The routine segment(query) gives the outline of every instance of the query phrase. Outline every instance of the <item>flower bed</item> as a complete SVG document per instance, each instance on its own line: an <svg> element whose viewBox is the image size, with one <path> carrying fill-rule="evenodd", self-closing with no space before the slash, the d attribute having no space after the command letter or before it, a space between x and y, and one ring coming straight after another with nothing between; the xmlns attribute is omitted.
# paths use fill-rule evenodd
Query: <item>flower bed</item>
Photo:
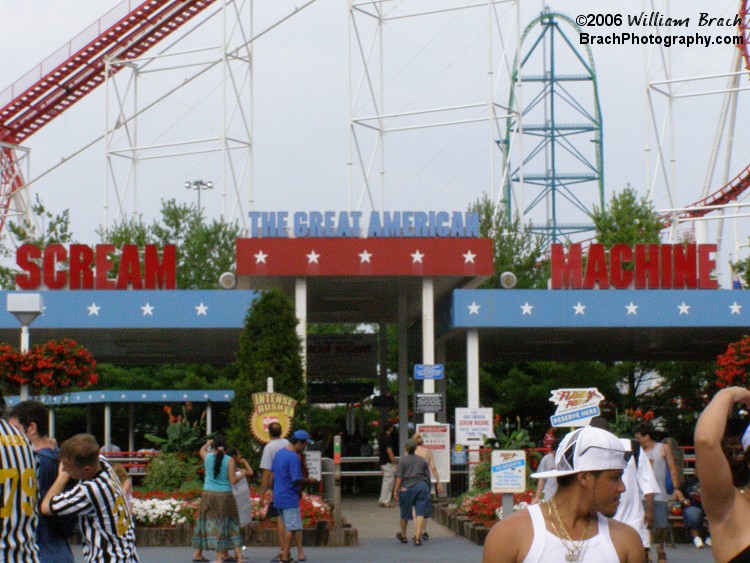
<svg viewBox="0 0 750 563"><path fill-rule="evenodd" d="M485 522L489 525L493 524L498 520L502 519L502 493L482 492L464 498L457 507L457 514L468 518L475 521ZM523 493L514 494L514 511L523 510L534 497L534 491L528 490Z"/></svg>
<svg viewBox="0 0 750 563"><path fill-rule="evenodd" d="M134 498L131 507L132 516L137 526L153 527L176 526L180 524L193 524L199 507L199 501L189 500L180 500L173 498L158 499L154 498L148 499Z"/></svg>
<svg viewBox="0 0 750 563"><path fill-rule="evenodd" d="M300 503L300 510L304 528L313 528L317 527L319 522L323 522L329 525L333 523L333 511L329 504L324 501L321 496L303 493ZM275 517L269 520L266 515L270 502L262 503L259 495L255 490L251 490L252 514L253 521L259 522L262 526L267 523L275 522Z"/></svg>

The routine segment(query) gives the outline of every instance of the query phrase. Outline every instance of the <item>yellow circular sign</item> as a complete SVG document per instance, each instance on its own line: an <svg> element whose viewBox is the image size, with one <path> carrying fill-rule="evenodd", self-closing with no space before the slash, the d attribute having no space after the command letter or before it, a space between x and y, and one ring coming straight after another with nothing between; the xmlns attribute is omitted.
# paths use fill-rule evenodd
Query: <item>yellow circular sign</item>
<svg viewBox="0 0 750 563"><path fill-rule="evenodd" d="M277 422L281 425L282 431L282 436L287 436L290 432L294 415L294 410L297 403L295 399L279 393L271 393L263 392L253 394L253 398L254 410L249 422L251 432L260 443L267 444L271 439L268 431L268 427L272 422Z"/></svg>

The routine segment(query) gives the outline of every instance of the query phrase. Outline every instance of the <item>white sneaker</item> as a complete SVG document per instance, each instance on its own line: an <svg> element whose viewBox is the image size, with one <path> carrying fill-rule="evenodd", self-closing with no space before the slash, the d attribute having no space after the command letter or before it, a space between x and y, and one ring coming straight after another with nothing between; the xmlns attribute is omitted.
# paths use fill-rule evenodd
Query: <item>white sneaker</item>
<svg viewBox="0 0 750 563"><path fill-rule="evenodd" d="M700 537L701 536L697 536L693 538L693 542L695 546L697 549L701 549L704 545L704 543Z"/></svg>
<svg viewBox="0 0 750 563"><path fill-rule="evenodd" d="M707 537L704 543L708 546L710 547L712 546L711 537L709 537L711 536Z"/></svg>

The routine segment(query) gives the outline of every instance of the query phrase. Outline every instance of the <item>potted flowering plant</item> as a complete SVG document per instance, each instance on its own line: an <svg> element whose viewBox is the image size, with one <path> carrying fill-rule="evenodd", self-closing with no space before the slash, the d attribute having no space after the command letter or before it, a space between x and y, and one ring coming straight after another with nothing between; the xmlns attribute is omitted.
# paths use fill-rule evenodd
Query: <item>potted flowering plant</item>
<svg viewBox="0 0 750 563"><path fill-rule="evenodd" d="M742 340L729 344L725 353L718 356L717 361L718 368L715 372L717 377L716 383L717 387L722 388L732 386L747 386L750 373L750 336L745 336Z"/></svg>
<svg viewBox="0 0 750 563"><path fill-rule="evenodd" d="M489 492L478 492L480 493L470 494L463 498L457 508L457 514L468 518L472 520L476 523L484 524L486 527L490 527L499 520L503 518L502 507L502 494ZM524 491L526 492L514 494L514 511L522 510L527 507L533 498L534 494L532 490Z"/></svg>
<svg viewBox="0 0 750 563"><path fill-rule="evenodd" d="M26 354L22 354L6 344L0 345L0 380L7 392L18 392L21 385L29 385L32 395L50 394L51 395L63 393L71 388L84 388L97 383L96 362L86 348L71 339L66 338L59 341L51 340L30 349Z"/></svg>
<svg viewBox="0 0 750 563"><path fill-rule="evenodd" d="M199 509L199 500L184 498L161 498L157 495L153 496L135 495L130 509L136 526L136 537L138 545L149 546L190 545L192 537L191 527Z"/></svg>

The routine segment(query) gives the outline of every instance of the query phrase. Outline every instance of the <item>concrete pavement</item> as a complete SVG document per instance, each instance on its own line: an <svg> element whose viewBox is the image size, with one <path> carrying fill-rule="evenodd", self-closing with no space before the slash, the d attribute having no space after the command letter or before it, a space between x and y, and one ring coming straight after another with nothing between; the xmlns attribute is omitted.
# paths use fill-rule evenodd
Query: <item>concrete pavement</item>
<svg viewBox="0 0 750 563"><path fill-rule="evenodd" d="M437 563L462 562L477 562L481 560L482 548L431 520L427 523L431 539L418 548L412 544L401 544L395 537L399 524L399 513L397 508L382 508L377 505L377 498L344 498L342 509L344 516L359 532L360 545L356 547L329 548L325 547L306 547L305 551L310 563L367 562L411 562L428 561ZM192 560L193 549L189 547L155 548L138 548L142 563L186 563ZM707 563L714 560L709 548L698 550L690 544L678 544L676 548L667 548L668 562L673 563ZM266 563L279 552L275 547L250 547L243 553L252 563ZM75 551L77 563L84 561L78 546ZM292 556L296 558L296 549ZM211 557L213 552L205 555ZM410 526L409 533L414 529Z"/></svg>

